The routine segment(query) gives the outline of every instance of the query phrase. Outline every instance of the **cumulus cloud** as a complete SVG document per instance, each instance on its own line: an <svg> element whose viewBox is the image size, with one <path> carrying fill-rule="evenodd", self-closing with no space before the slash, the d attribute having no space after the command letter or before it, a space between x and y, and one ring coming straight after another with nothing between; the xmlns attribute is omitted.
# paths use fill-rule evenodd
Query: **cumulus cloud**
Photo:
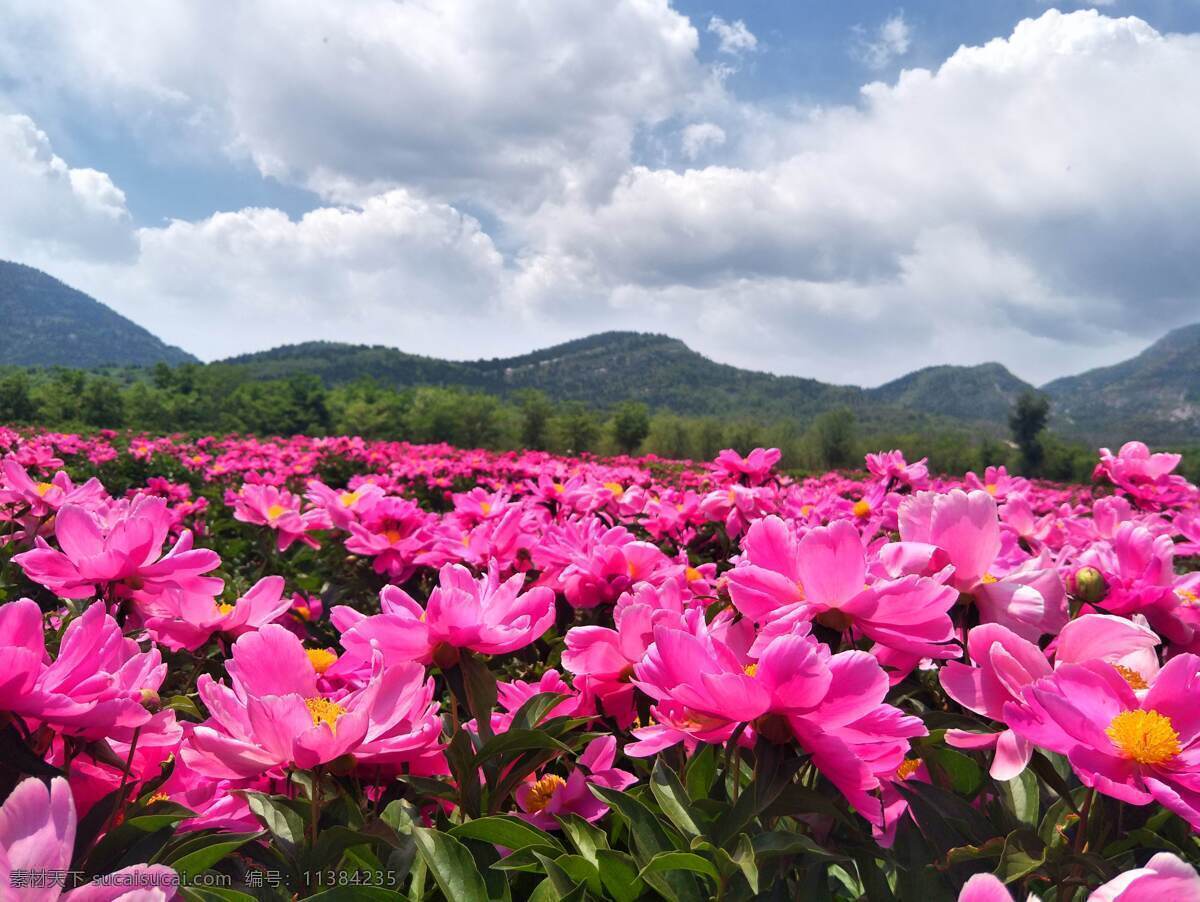
<svg viewBox="0 0 1200 902"><path fill-rule="evenodd" d="M854 29L854 40L851 46L852 55L872 69L884 69L896 59L907 54L911 41L911 29L901 12L887 18L874 32L869 32L860 26Z"/></svg>
<svg viewBox="0 0 1200 902"><path fill-rule="evenodd" d="M758 42L756 36L749 30L744 21L740 19L730 22L718 16L713 16L708 23L707 31L718 38L718 48L721 53L737 56L757 50Z"/></svg>
<svg viewBox="0 0 1200 902"><path fill-rule="evenodd" d="M466 196L501 207L533 202L550 193L602 191L627 165L635 130L672 116L711 80L696 58L699 36L689 21L662 0L620 0L602 5L586 0L536 0L516 6L482 0L440 0L436 3L365 0L351 4L300 4L284 0L198 5L188 0L118 0L100 5L86 0L14 0L0 30L0 82L12 82L15 103L117 110L153 143L206 144L250 159L266 175L308 187L337 202L358 201L387 188L415 185L446 200Z"/></svg>
<svg viewBox="0 0 1200 902"><path fill-rule="evenodd" d="M122 256L132 249L131 228L124 195L105 173L85 168L72 168L53 151L49 137L27 116L18 114L0 115L0 180L5 196L0 205L0 256L51 257L62 255L92 257Z"/></svg>
<svg viewBox="0 0 1200 902"><path fill-rule="evenodd" d="M720 147L726 140L726 133L719 125L709 122L688 124L681 133L681 150L687 159L693 161L712 148Z"/></svg>
<svg viewBox="0 0 1200 902"><path fill-rule="evenodd" d="M348 71L366 68L340 111L343 88L278 69L279 85L249 86L236 98L194 56L155 65L112 62L130 92L157 85L162 104L199 123L222 120L262 165L322 182L333 201L301 218L255 208L133 232L111 179L58 161L29 120L0 143L0 173L19 164L30 197L57 197L70 215L23 228L26 242L89 222L107 222L137 248L133 262L87 262L83 251L44 257L45 265L176 343L210 357L311 337L377 342L455 358L516 352L606 327L667 331L722 361L845 382L874 384L925 364L999 359L1034 381L1122 358L1171 327L1197 318L1200 126L1190 88L1200 77L1200 36L1161 34L1139 19L1050 11L981 46L961 48L934 70L914 69L866 86L855 106L781 110L714 94L696 55L696 31L663 4L641 3L627 9L659 63L636 88L637 101L618 95L637 79L637 63L613 78L614 93L589 84L578 112L548 111L503 97L495 117L480 112L498 90L488 78L464 76L441 43L420 50L430 69L454 87L419 100L356 96L385 75L428 86L438 79L399 72L367 45L339 58ZM533 69L571 73L570 86L605 70L576 26L577 51ZM659 122L675 160L637 157L633 132ZM407 131L403 119L435 95L447 108ZM466 42L479 23L448 23L444 43ZM600 38L621 69L617 31ZM1 210L0 237L14 233L16 218ZM330 41L344 40L349 24L329 22ZM120 108L121 90L108 85L109 102ZM485 141L496 143L497 161L486 160ZM685 103L668 87L687 83ZM296 100L289 122L283 97ZM386 28L375 40L394 46Z"/></svg>

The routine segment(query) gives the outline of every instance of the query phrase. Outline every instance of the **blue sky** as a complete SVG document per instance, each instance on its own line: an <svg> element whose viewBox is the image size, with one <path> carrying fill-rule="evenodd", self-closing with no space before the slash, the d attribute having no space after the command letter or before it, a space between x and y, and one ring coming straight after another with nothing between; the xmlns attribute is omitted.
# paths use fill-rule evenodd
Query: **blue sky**
<svg viewBox="0 0 1200 902"><path fill-rule="evenodd" d="M533 0L518 7L475 0L355 0L309 8L274 0L219 6L186 0L156 3L15 0L0 27L0 179L12 189L0 207L0 256L34 264L91 293L169 340L208 359L310 338L373 342L458 358L514 353L606 328L667 331L722 362L872 385L924 364L1000 361L1033 382L1127 357L1170 328L1200 318L1194 245L1200 220L1199 136L1190 86L1200 82L1200 3L1117 0L1095 10L1036 2L874 3Z"/></svg>

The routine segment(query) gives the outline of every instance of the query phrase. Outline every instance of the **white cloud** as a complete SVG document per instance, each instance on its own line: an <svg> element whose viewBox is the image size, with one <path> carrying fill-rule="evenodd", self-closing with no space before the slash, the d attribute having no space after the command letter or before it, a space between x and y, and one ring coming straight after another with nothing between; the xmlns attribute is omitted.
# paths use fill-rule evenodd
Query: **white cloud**
<svg viewBox="0 0 1200 902"><path fill-rule="evenodd" d="M105 174L92 169L71 168L53 151L49 137L27 116L18 114L0 115L0 180L5 198L0 203L0 257L61 254L108 257L125 254L132 249L131 228L124 195Z"/></svg>
<svg viewBox="0 0 1200 902"><path fill-rule="evenodd" d="M726 140L726 133L719 125L710 122L688 124L681 133L681 149L684 155L688 160L693 161L712 148L720 147Z"/></svg>
<svg viewBox="0 0 1200 902"><path fill-rule="evenodd" d="M736 56L755 51L758 45L757 37L749 30L744 21L740 19L730 22L718 16L712 16L707 27L707 31L717 36L719 44L719 51L723 53Z"/></svg>
<svg viewBox="0 0 1200 902"><path fill-rule="evenodd" d="M191 30L214 45L214 62L183 51L176 35L170 54L129 39L130 56L103 61L113 37L82 30L69 40L94 46L95 78L76 87L115 110L150 108L233 140L264 167L320 186L339 202L294 220L278 211L251 209L131 232L119 189L105 175L60 161L30 121L0 134L0 180L20 185L21 206L0 207L0 240L188 350L212 356L311 338L387 343L412 351L459 357L513 353L605 327L666 331L723 361L844 382L875 383L928 363L1002 360L1033 381L1118 359L1172 326L1194 319L1200 236L1200 131L1191 86L1200 81L1200 36L1160 34L1140 20L1049 12L982 46L961 48L935 70L913 69L865 87L857 106L786 111L737 102L714 89L697 61L695 29L662 3L629 0L616 14L622 26L597 20L599 46L549 7L542 22L469 21L453 3L419 10L439 22L406 45L386 27L372 35L351 16L315 20L317 7L278 6L282 26L262 24L239 38L214 35L208 18ZM633 136L659 122L664 159L697 167L634 164ZM132 262L87 262L111 235L137 244ZM251 53L254 42L289 30L295 39ZM557 32L574 35L568 52L545 52ZM492 209L486 229L463 209ZM393 9L366 4L388 23ZM637 52L621 63L624 38ZM340 48L325 54L321 32ZM411 84L415 97L386 89Z"/></svg>
<svg viewBox="0 0 1200 902"><path fill-rule="evenodd" d="M855 37L851 47L852 55L872 69L884 69L896 59L907 54L911 41L911 30L902 13L899 12L885 20L872 34L860 27L855 28Z"/></svg>
<svg viewBox="0 0 1200 902"><path fill-rule="evenodd" d="M279 0L252 0L231 4L198 4L185 0L118 0L100 5L87 0L13 0L0 31L0 83L11 82L13 103L46 112L46 107L116 111L153 145L205 145L250 158L263 174L313 188L336 201L359 200L390 187L420 185L423 191L447 199L467 196L499 206L534 204L545 195L603 190L627 165L634 131L673 115L712 80L697 60L698 32L664 0L534 0L514 6L489 0L360 0L351 4L310 4Z"/></svg>

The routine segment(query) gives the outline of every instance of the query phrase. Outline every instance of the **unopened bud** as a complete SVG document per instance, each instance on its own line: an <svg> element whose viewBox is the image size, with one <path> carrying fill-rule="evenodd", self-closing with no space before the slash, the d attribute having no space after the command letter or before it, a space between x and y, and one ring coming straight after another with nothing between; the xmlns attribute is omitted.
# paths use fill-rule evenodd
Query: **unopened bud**
<svg viewBox="0 0 1200 902"><path fill-rule="evenodd" d="M443 642L438 644L433 650L432 659L434 664L444 671L456 666L459 662L460 658L460 653L458 648L447 643Z"/></svg>
<svg viewBox="0 0 1200 902"><path fill-rule="evenodd" d="M1090 604L1098 603L1106 596L1108 588L1103 575L1094 567L1081 567L1075 573L1073 578L1074 588L1074 594L1083 601Z"/></svg>
<svg viewBox="0 0 1200 902"><path fill-rule="evenodd" d="M139 689L139 703L149 711L157 711L161 706L161 699L157 691L148 688Z"/></svg>

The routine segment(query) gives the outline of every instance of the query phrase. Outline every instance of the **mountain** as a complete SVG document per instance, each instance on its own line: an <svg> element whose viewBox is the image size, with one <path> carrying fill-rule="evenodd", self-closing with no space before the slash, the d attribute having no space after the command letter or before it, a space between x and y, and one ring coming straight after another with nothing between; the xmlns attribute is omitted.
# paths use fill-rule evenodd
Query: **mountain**
<svg viewBox="0 0 1200 902"><path fill-rule="evenodd" d="M76 368L90 368L108 365L149 365L159 362L171 364L193 362L197 359L178 348L165 344L149 332L87 295L34 268L0 260L0 363L9 365L42 366L60 365Z"/></svg>
<svg viewBox="0 0 1200 902"><path fill-rule="evenodd" d="M915 371L867 392L873 400L963 420L984 419L1004 423L1016 400L1022 393L1034 390L1033 386L1016 377L999 363L986 363L974 366L934 366Z"/></svg>
<svg viewBox="0 0 1200 902"><path fill-rule="evenodd" d="M1200 434L1200 323L1173 330L1135 357L1120 363L1052 381L1041 388L1052 400L1052 425L1061 431L1113 443L1139 438L1160 442L1195 441Z"/></svg>
<svg viewBox="0 0 1200 902"><path fill-rule="evenodd" d="M973 368L941 367L915 374L911 386L903 380L875 389L833 385L810 379L745 370L709 360L680 341L665 335L608 331L517 357L458 362L413 355L384 347L311 342L228 359L222 362L260 379L279 378L302 372L318 376L330 386L368 377L395 388L423 385L455 386L508 396L525 389L538 389L557 401L573 400L605 406L630 398L682 414L769 419L783 417L808 419L824 411L848 406L864 424L887 429L923 429L957 419L978 425L996 410L1006 414L1011 399L1026 385L996 363ZM976 386L975 402L967 394L967 386Z"/></svg>

